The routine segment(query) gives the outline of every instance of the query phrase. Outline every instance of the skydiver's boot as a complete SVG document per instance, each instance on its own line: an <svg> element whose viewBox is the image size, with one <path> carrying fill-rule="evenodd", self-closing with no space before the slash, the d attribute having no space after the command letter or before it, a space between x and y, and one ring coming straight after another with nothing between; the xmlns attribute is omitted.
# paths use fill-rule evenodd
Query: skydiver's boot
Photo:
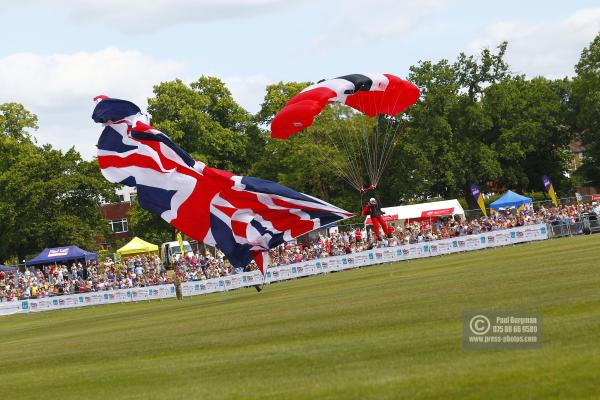
<svg viewBox="0 0 600 400"><path fill-rule="evenodd" d="M263 288L263 284L258 284L260 285L254 285L254 286L257 291L257 292L261 292Z"/></svg>

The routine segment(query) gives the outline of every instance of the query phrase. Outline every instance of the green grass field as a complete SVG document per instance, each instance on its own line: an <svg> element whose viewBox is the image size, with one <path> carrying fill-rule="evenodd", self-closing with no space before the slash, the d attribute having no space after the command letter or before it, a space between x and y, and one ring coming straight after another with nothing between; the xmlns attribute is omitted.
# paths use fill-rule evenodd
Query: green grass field
<svg viewBox="0 0 600 400"><path fill-rule="evenodd" d="M563 399L600 398L600 234L364 268L270 285L260 295L253 288L176 300L157 301L0 317L0 399L218 399L222 398L311 399L402 399ZM464 350L462 346L462 324L465 311L544 312L544 344L542 349L514 350Z"/></svg>

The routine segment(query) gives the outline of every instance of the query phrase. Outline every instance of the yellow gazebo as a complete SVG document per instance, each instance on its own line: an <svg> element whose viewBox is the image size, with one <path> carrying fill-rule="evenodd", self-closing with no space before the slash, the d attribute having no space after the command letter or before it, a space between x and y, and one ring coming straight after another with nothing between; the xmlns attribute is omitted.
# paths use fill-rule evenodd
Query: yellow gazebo
<svg viewBox="0 0 600 400"><path fill-rule="evenodd" d="M158 252L158 246L145 241L135 236L133 239L121 248L116 251L119 256L128 255L133 255L137 254L146 253Z"/></svg>

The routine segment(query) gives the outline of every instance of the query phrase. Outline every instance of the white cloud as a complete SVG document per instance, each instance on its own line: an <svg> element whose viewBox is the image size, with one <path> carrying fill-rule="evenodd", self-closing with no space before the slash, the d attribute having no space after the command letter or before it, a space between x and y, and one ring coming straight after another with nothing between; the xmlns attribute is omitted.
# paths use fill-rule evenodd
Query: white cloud
<svg viewBox="0 0 600 400"><path fill-rule="evenodd" d="M113 47L94 52L82 52L67 54L44 55L33 53L19 53L0 58L0 102L19 102L39 117L39 130L33 133L40 144L49 143L54 147L65 150L73 146L88 160L96 154L95 145L102 128L91 120L93 106L92 97L101 94L132 101L145 110L148 97L152 96L153 85L179 77L188 82L189 71L184 64L175 61L155 59L137 51L124 51ZM258 111L263 100L266 86L274 82L267 75L238 75L222 78L237 102L253 114Z"/></svg>
<svg viewBox="0 0 600 400"><path fill-rule="evenodd" d="M507 40L509 44L508 48L507 59L513 71L517 73L524 73L530 76L542 75L551 78L560 78L574 73L573 67L578 62L581 52L593 39L600 31L600 8L581 9L565 19L558 21L535 22L518 20L501 21L493 24L486 29L482 38L472 41L469 46L471 52L476 52L485 47L493 48L503 41Z"/></svg>
<svg viewBox="0 0 600 400"><path fill-rule="evenodd" d="M80 23L99 23L127 33L146 32L152 32L181 23L213 21L251 15L256 15L272 12L282 7L295 5L296 1L286 0L155 0L151 1L143 0L55 0L51 2L43 0L21 0L17 2L11 2L12 7L34 6L39 7L51 7L54 13L66 12L71 20Z"/></svg>
<svg viewBox="0 0 600 400"><path fill-rule="evenodd" d="M247 110L252 113L256 113L260 110L260 106L264 99L266 91L266 86L273 83L272 79L265 75L253 75L249 76L230 76L222 79L231 92L236 102Z"/></svg>
<svg viewBox="0 0 600 400"><path fill-rule="evenodd" d="M38 115L40 129L34 133L40 143L49 143L56 147L66 149L74 145L86 158L91 158L95 153L95 144L100 132L100 127L93 123L90 116L93 108L92 98L96 95L103 94L136 102L140 107L145 108L147 98L152 95L152 86L162 81L174 79L185 67L176 61L154 59L137 51L123 51L112 47L95 52L81 52L69 54L42 55L33 53L19 53L0 58L0 103L9 102L17 102L23 104L30 111Z"/></svg>
<svg viewBox="0 0 600 400"><path fill-rule="evenodd" d="M424 25L424 22L446 8L451 0L384 0L368 3L363 0L348 0L341 3L339 9L339 15L331 17L332 21L328 24L331 28L316 36L314 40L316 48L328 48L332 46L355 44L362 46L370 42L400 37Z"/></svg>

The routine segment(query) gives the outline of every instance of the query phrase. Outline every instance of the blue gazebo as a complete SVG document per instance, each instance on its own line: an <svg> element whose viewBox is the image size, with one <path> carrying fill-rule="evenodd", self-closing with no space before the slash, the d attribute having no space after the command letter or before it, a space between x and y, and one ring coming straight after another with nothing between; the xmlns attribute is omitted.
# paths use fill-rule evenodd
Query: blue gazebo
<svg viewBox="0 0 600 400"><path fill-rule="evenodd" d="M14 266L7 266L0 264L0 271L7 272L13 272L18 270L18 267Z"/></svg>
<svg viewBox="0 0 600 400"><path fill-rule="evenodd" d="M490 204L490 209L496 212L501 210L505 210L513 207L519 210L526 205L532 203L532 199L528 197L518 194L510 190L508 190L502 197Z"/></svg>
<svg viewBox="0 0 600 400"><path fill-rule="evenodd" d="M65 261L83 259L87 262L93 260L97 260L97 254L83 250L76 246L62 246L64 247L46 248L34 258L25 262L26 266L46 264L51 264Z"/></svg>

